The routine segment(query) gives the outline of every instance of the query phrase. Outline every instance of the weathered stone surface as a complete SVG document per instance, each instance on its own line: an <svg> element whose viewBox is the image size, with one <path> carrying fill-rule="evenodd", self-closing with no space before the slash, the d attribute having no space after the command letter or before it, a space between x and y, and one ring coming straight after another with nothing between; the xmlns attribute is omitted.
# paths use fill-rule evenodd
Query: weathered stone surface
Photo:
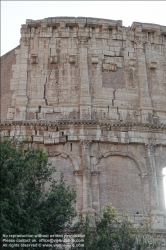
<svg viewBox="0 0 166 250"><path fill-rule="evenodd" d="M2 84L2 135L6 138L14 137L25 138L35 145L40 144L48 153L52 162L58 170L54 178L59 178L61 170L65 174L66 183L77 190L77 198L76 209L78 214L95 213L104 205L109 202L113 203L119 212L125 211L133 218L149 214L158 216L154 227L164 232L166 216L164 197L162 170L166 165L166 51L165 26L134 22L131 27L123 27L121 21L108 20L104 19L64 17L57 17L40 20L27 20L25 25L22 25L20 45L13 56L13 50L7 56L13 58L10 63L5 54L1 59L3 73L1 78ZM3 68L7 66L10 71L9 76Z"/></svg>
<svg viewBox="0 0 166 250"><path fill-rule="evenodd" d="M20 45L18 47L14 49L2 56L0 60L1 60L0 74L1 78L1 89L0 87L1 94L0 92L1 98L1 104L0 108L1 116L1 120L6 119L7 117L7 112L8 106L12 105L11 104L11 99L13 92L13 90L16 90L18 85L18 77L17 77L14 79L12 79L13 74L14 70L16 73L18 69L19 71L19 65L18 67L15 65L16 61L16 53L18 53ZM9 108L8 113L10 117L11 115L11 119L13 119L13 112L15 112L15 109Z"/></svg>

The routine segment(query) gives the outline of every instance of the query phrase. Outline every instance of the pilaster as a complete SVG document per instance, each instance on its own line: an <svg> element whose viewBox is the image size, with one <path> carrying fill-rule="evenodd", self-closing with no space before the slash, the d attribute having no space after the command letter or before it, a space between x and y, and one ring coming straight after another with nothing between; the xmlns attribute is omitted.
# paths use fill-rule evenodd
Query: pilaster
<svg viewBox="0 0 166 250"><path fill-rule="evenodd" d="M100 211L100 205L99 190L99 177L100 171L96 170L92 171L91 170L92 184L92 205L96 212Z"/></svg>
<svg viewBox="0 0 166 250"><path fill-rule="evenodd" d="M156 172L155 159L154 155L156 144L154 143L146 143L145 146L145 148L147 156L147 161L149 173L150 187L150 197L151 213L154 213L159 211L159 200L158 193L157 176Z"/></svg>
<svg viewBox="0 0 166 250"><path fill-rule="evenodd" d="M150 94L148 83L146 65L146 61L144 49L144 45L146 42L146 37L143 37L142 30L142 28L138 26L135 30L135 37L134 41L136 52L138 66L138 70L139 90L139 106L141 114L141 122L143 122L148 123L149 118L148 114L151 113L152 115L152 103L151 99Z"/></svg>
<svg viewBox="0 0 166 250"><path fill-rule="evenodd" d="M83 173L83 206L82 213L85 214L94 214L95 210L92 207L92 195L91 178L91 174L90 157L90 149L91 141L87 140L82 140L80 141L81 151L81 157L82 157L81 161Z"/></svg>
<svg viewBox="0 0 166 250"><path fill-rule="evenodd" d="M144 173L142 174L141 175L142 190L143 194L142 193L143 197L143 205L144 213L149 214L151 207L150 202L151 198L149 196L150 190L149 179L149 175Z"/></svg>
<svg viewBox="0 0 166 250"><path fill-rule="evenodd" d="M76 206L76 210L79 214L82 211L83 207L83 185L82 187L83 179L83 174L82 170L76 170L72 173L74 173L76 182L76 191L77 199Z"/></svg>
<svg viewBox="0 0 166 250"><path fill-rule="evenodd" d="M87 37L81 37L83 36L79 37L78 36L79 54L79 59L80 77L80 82L81 82L80 86L81 90L80 97L80 119L85 119L83 118L90 119L91 119L91 97L89 91L89 78L88 67L87 50L88 50L86 46L87 43L89 38Z"/></svg>

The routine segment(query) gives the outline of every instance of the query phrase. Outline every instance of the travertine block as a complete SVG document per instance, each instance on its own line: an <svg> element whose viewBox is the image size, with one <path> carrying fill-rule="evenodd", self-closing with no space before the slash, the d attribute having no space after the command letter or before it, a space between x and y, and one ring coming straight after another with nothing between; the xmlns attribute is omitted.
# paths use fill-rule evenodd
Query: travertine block
<svg viewBox="0 0 166 250"><path fill-rule="evenodd" d="M17 93L18 93L18 96L26 96L26 90L22 89L21 88L19 85L20 88Z"/></svg>
<svg viewBox="0 0 166 250"><path fill-rule="evenodd" d="M38 62L38 55L36 54L31 54L31 64L37 64Z"/></svg>
<svg viewBox="0 0 166 250"><path fill-rule="evenodd" d="M17 96L16 99L16 105L19 106L20 105L21 106L25 106L26 105L28 100L26 95L22 96ZM24 93L25 93L25 92L24 91Z"/></svg>
<svg viewBox="0 0 166 250"><path fill-rule="evenodd" d="M19 81L16 77L15 79L11 79L10 84L10 90L17 90L19 85L19 84L18 80Z"/></svg>
<svg viewBox="0 0 166 250"><path fill-rule="evenodd" d="M72 63L76 63L76 55L74 53L73 55L69 55L69 62Z"/></svg>
<svg viewBox="0 0 166 250"><path fill-rule="evenodd" d="M135 67L136 65L136 59L134 58L130 58L129 60L129 64L127 64L131 67Z"/></svg>
<svg viewBox="0 0 166 250"><path fill-rule="evenodd" d="M115 72L116 70L116 68L117 64L111 63L106 63L108 64L103 64L103 70L106 70Z"/></svg>
<svg viewBox="0 0 166 250"><path fill-rule="evenodd" d="M47 144L52 145L54 144L54 139L52 138L44 138L44 144L45 144L49 145Z"/></svg>
<svg viewBox="0 0 166 250"><path fill-rule="evenodd" d="M152 61L150 64L150 69L157 69L157 62L156 61Z"/></svg>
<svg viewBox="0 0 166 250"><path fill-rule="evenodd" d="M114 63L110 64L109 70L112 71L116 71L117 64L112 64Z"/></svg>
<svg viewBox="0 0 166 250"><path fill-rule="evenodd" d="M41 136L33 136L33 141L39 143L43 143L43 137Z"/></svg>
<svg viewBox="0 0 166 250"><path fill-rule="evenodd" d="M59 61L58 60L57 56L53 55L51 55L50 58L50 62L51 64L55 64Z"/></svg>
<svg viewBox="0 0 166 250"><path fill-rule="evenodd" d="M106 56L115 56L115 52L113 51L112 51L103 50L103 54Z"/></svg>
<svg viewBox="0 0 166 250"><path fill-rule="evenodd" d="M98 56L97 55L93 55L91 58L91 63L94 64L98 64Z"/></svg>

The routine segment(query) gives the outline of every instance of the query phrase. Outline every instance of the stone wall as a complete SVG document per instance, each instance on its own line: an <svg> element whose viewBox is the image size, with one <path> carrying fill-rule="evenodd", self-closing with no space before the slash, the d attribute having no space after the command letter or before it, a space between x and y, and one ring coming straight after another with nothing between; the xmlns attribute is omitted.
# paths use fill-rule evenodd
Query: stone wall
<svg viewBox="0 0 166 250"><path fill-rule="evenodd" d="M166 73L166 66L165 62L166 54L166 27L158 25L134 22L131 27L123 27L121 21L87 18L49 18L37 21L27 20L21 29L20 49L14 50L17 55L10 87L13 92L11 108L9 107L7 116L9 120L44 119L48 120L67 119L106 119L112 121L124 121L154 123L166 123Z"/></svg>
<svg viewBox="0 0 166 250"><path fill-rule="evenodd" d="M26 139L29 146L39 144L48 152L50 159L58 171L54 175L55 180L60 178L60 171L64 173L67 185L75 188L77 193L76 211L82 216L87 213L93 214L101 209L107 202L112 202L119 212L127 212L132 219L139 221L146 215L156 216L154 227L161 233L165 233L166 227L166 210L164 202L164 195L162 170L166 165L166 43L166 26L134 22L131 27L123 27L121 21L87 18L63 18L50 18L34 21L28 19L21 29L20 47L15 49L16 61L12 66L13 72L10 81L10 89L4 93L13 93L11 103L8 108L3 107L2 135L6 138L13 138ZM5 87L5 77L2 83Z"/></svg>
<svg viewBox="0 0 166 250"><path fill-rule="evenodd" d="M15 48L4 55L2 56L0 60L1 64L0 70L1 80L1 119L4 120L7 118L7 114L8 108L11 104L11 102L13 91L10 90L10 80L12 79L13 73L13 68L16 62ZM19 47L20 46L16 47L19 48Z"/></svg>

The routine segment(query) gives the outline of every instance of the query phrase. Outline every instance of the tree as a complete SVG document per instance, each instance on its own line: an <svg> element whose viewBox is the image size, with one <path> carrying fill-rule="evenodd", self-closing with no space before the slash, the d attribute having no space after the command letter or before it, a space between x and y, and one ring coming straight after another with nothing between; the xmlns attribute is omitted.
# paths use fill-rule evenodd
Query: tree
<svg viewBox="0 0 166 250"><path fill-rule="evenodd" d="M139 225L139 227L134 227L134 225L124 213L120 217L115 209L111 203L104 208L96 219L94 228L92 228L91 219L93 218L87 217L80 222L79 222L77 226L82 234L85 235L84 246L83 250L102 250L100 249L109 250L139 250L150 249L156 249L160 242L159 240L156 240L157 237L154 230L150 227L148 219L144 219L144 223ZM73 249L81 249L76 247Z"/></svg>
<svg viewBox="0 0 166 250"><path fill-rule="evenodd" d="M48 163L48 156L40 147L27 149L25 151L25 144L23 143L18 147L14 141L2 140L0 142L0 155L1 177L0 181L1 199L0 204L1 214L0 218L1 230L1 236L4 234L8 235L11 234L54 234L68 227L76 214L72 205L76 198L75 191L65 187L65 184L62 176L60 182L58 183L53 180L51 176L55 168ZM50 187L47 191L45 183L50 183Z"/></svg>

